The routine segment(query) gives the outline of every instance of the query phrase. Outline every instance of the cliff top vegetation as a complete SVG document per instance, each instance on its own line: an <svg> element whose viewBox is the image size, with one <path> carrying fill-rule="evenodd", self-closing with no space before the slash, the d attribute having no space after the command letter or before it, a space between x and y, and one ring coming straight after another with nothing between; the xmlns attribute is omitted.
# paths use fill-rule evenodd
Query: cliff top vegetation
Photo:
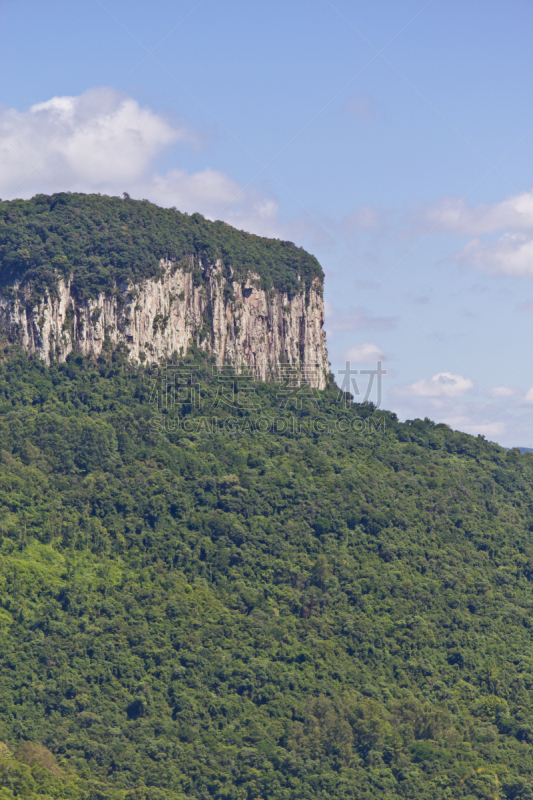
<svg viewBox="0 0 533 800"><path fill-rule="evenodd" d="M313 279L323 280L323 273L317 259L291 242L261 237L238 230L221 221L211 222L198 213L188 215L172 209L161 208L148 201L79 193L59 193L52 195L38 195L30 200L0 201L0 285L8 286L16 281L31 285L34 298L41 297L56 287L58 277L73 278L73 290L80 299L91 298L101 292L113 292L117 285L157 277L160 271L160 259L170 259L186 270L198 269L201 265L221 259L227 276L244 281L250 273L258 273L264 288L273 288L293 293L302 291L304 282L307 288Z"/></svg>

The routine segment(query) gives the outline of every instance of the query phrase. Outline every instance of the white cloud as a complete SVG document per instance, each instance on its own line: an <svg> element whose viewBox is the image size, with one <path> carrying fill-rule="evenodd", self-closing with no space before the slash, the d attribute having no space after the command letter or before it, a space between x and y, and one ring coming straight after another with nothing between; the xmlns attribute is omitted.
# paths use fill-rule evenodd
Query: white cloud
<svg viewBox="0 0 533 800"><path fill-rule="evenodd" d="M502 385L498 386L489 389L489 393L491 397L496 398L505 398L513 396L516 392L515 390L506 386Z"/></svg>
<svg viewBox="0 0 533 800"><path fill-rule="evenodd" d="M533 277L533 235L529 236L522 233L506 233L495 242L484 242L478 238L471 240L458 255L459 260L471 263L488 273L506 275L512 277Z"/></svg>
<svg viewBox="0 0 533 800"><path fill-rule="evenodd" d="M443 372L435 375L429 380L425 379L421 379L406 387L398 387L395 393L400 396L411 397L442 398L457 398L461 396L472 389L474 385L472 380L459 375L455 375L449 372Z"/></svg>
<svg viewBox="0 0 533 800"><path fill-rule="evenodd" d="M99 185L138 179L148 168L152 159L170 144L187 138L187 131L173 128L163 117L140 107L135 100L110 89L91 89L78 97L57 97L30 107L26 112L9 109L0 114L0 193L5 197L12 193L20 197L19 184L22 184L24 194L31 194L41 189L44 181L60 189L87 185L95 188Z"/></svg>
<svg viewBox="0 0 533 800"><path fill-rule="evenodd" d="M282 231L278 218L279 205L276 201L263 197L255 190L242 191L242 187L225 173L209 168L190 174L182 169L173 169L163 175L153 175L135 183L131 193L138 197L146 197L162 206L176 206L179 210L190 212L199 211L209 218L222 218L237 227L267 236L279 236Z"/></svg>
<svg viewBox="0 0 533 800"><path fill-rule="evenodd" d="M457 256L458 260L469 263L488 273L522 278L533 276L533 190L509 197L498 203L469 207L463 198L446 198L425 213L426 221L434 228L473 237ZM496 234L501 234L495 239L490 237ZM489 236L488 240L479 237Z"/></svg>
<svg viewBox="0 0 533 800"><path fill-rule="evenodd" d="M477 235L496 232L503 229L524 230L533 230L533 190L507 198L499 203L487 205L483 204L473 207L468 207L466 201L461 198L445 198L426 213L428 221L439 228L453 231L460 234Z"/></svg>
<svg viewBox="0 0 533 800"><path fill-rule="evenodd" d="M77 96L56 97L22 111L8 108L0 111L0 198L30 197L39 192L71 191L94 192L115 195L127 190L133 198L145 197L161 205L178 207L180 211L199 212L210 218L221 218L238 227L264 235L286 237L291 231L279 223L277 202L253 189L245 189L225 173L209 167L191 174L178 166L161 175L154 168L154 159L172 145L198 142L201 136L187 125L177 126L148 108L142 108L136 100L112 89L97 87Z"/></svg>
<svg viewBox="0 0 533 800"><path fill-rule="evenodd" d="M533 405L533 387L527 391L527 392L523 399L522 398L521 404L529 405Z"/></svg>
<svg viewBox="0 0 533 800"><path fill-rule="evenodd" d="M191 204L198 206L201 202L205 204L206 198L213 208L222 208L224 204L229 203L240 192L240 186L227 175L217 170L207 168L203 171L191 174L182 169L172 169L164 175L155 175L138 184L138 188L150 193L154 200L161 205L169 205L173 202L178 207Z"/></svg>
<svg viewBox="0 0 533 800"><path fill-rule="evenodd" d="M378 345L368 342L355 345L347 350L344 354L345 360L355 364L362 363L367 364L385 360L386 356L383 350Z"/></svg>

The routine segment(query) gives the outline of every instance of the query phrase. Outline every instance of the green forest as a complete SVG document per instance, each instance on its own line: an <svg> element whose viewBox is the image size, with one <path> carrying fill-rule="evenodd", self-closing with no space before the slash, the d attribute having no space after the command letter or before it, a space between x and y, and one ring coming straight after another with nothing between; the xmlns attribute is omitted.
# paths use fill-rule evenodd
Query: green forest
<svg viewBox="0 0 533 800"><path fill-rule="evenodd" d="M533 800L533 455L463 434L425 418L400 423L396 416L338 391L332 378L324 392L301 391L215 371L209 357L194 347L180 364L133 368L125 351L107 345L97 359L72 353L65 363L46 365L0 334L0 800L480 800ZM295 293L324 277L317 260L292 243L252 236L227 225L128 198L62 193L0 203L0 282L4 296L29 286L29 301L54 295L59 277L68 278L78 299L123 292L126 285L159 275L161 258L196 273L218 260L233 281L257 273L263 287Z"/></svg>
<svg viewBox="0 0 533 800"><path fill-rule="evenodd" d="M49 366L2 341L0 365L0 800L197 800L322 799L531 800L533 790L533 457L425 420L402 422L369 404L346 403L334 385L302 403L286 397L281 408L277 384L254 384L262 415L303 421L262 430L254 408L231 409L216 401L218 389L208 359L193 351L185 366L195 364L203 401L222 420L240 419L209 433L189 423L204 412L183 396L171 408L161 407L158 378L146 369L133 368L122 353L107 351L92 362L72 354L66 363ZM306 422L319 416L324 424L313 427Z"/></svg>
<svg viewBox="0 0 533 800"><path fill-rule="evenodd" d="M147 200L132 200L125 194L124 198L65 192L52 195L38 195L30 200L0 201L0 284L5 292L14 282L31 287L34 302L54 292L59 276L72 281L72 290L81 302L100 293L122 292L125 284L159 276L161 270L160 259L170 260L179 268L197 272L200 281L202 267L219 259L227 279L244 280L252 272L259 275L263 287L296 293L308 288L314 279L323 280L323 272L316 258L290 242L264 238L235 229L221 221L211 222L198 213L188 215L173 209L160 208Z"/></svg>

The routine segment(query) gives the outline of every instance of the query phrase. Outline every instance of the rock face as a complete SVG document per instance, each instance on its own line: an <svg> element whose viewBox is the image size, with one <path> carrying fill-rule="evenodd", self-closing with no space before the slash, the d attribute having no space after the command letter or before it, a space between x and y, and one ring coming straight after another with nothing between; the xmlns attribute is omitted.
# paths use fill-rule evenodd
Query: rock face
<svg viewBox="0 0 533 800"><path fill-rule="evenodd" d="M84 355L100 353L107 339L114 346L122 344L128 349L130 358L137 362L159 362L183 356L193 343L213 355L217 365L233 365L237 371L250 368L261 381L273 378L286 366L298 367L309 384L317 388L325 388L329 368L323 323L324 315L321 283L317 280L293 296L277 290L260 289L259 275L250 274L245 282L226 281L219 262L199 267L203 278L198 281L198 271L184 271L168 261L161 261L162 278L145 280L142 284L118 286L116 292L80 302L71 281L60 281L56 293L32 306L31 287L14 286L12 291L0 295L0 318L10 337L20 343L27 352L36 353L48 363L55 358L62 362L73 349Z"/></svg>

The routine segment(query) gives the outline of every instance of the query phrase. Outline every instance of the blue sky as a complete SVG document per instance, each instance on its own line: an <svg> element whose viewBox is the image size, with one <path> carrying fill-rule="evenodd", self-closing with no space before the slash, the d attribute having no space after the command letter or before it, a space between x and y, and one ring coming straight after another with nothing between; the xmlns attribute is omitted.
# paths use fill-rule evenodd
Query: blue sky
<svg viewBox="0 0 533 800"><path fill-rule="evenodd" d="M334 373L349 359L354 367L368 369L382 357L386 370L383 404L405 418L428 417L507 445L533 446L533 365L530 344L533 315L533 106L531 33L533 5L517 0L510 4L477 0L390 1L306 0L257 2L97 0L2 0L0 7L0 196L5 199L64 189L131 195L229 222L246 230L292 240L316 254L325 269L328 343Z"/></svg>

